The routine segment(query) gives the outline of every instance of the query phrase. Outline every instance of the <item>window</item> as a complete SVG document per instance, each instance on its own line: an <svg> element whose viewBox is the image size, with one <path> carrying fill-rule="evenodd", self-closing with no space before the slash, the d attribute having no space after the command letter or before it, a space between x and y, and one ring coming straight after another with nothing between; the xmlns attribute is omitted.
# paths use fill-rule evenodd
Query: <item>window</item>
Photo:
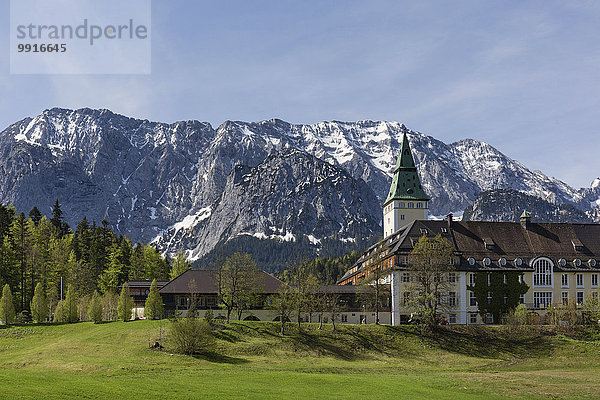
<svg viewBox="0 0 600 400"><path fill-rule="evenodd" d="M449 317L449 323L452 324L456 324L457 322L457 318L456 314L450 314Z"/></svg>
<svg viewBox="0 0 600 400"><path fill-rule="evenodd" d="M448 295L448 305L451 307L455 307L457 303L457 299L456 292L449 292Z"/></svg>
<svg viewBox="0 0 600 400"><path fill-rule="evenodd" d="M503 274L503 282L506 286L507 282L507 275L505 274Z"/></svg>
<svg viewBox="0 0 600 400"><path fill-rule="evenodd" d="M491 259L487 257L483 259L483 262L485 266L487 266L491 265Z"/></svg>
<svg viewBox="0 0 600 400"><path fill-rule="evenodd" d="M517 266L521 266L523 264L523 260L521 258L517 258L514 260L514 264Z"/></svg>
<svg viewBox="0 0 600 400"><path fill-rule="evenodd" d="M342 314L341 317L341 322L343 323L347 323L348 321L348 316L346 314Z"/></svg>
<svg viewBox="0 0 600 400"><path fill-rule="evenodd" d="M584 293L583 291L580 291L576 292L576 300L577 304L582 305L584 302Z"/></svg>
<svg viewBox="0 0 600 400"><path fill-rule="evenodd" d="M501 266L505 266L507 262L506 258L503 257L498 260L500 261L498 261Z"/></svg>
<svg viewBox="0 0 600 400"><path fill-rule="evenodd" d="M525 295L523 294L521 294L519 300L520 304L524 304L525 302Z"/></svg>
<svg viewBox="0 0 600 400"><path fill-rule="evenodd" d="M408 208L414 208L414 203L410 202L408 204Z"/></svg>
<svg viewBox="0 0 600 400"><path fill-rule="evenodd" d="M488 324L492 324L494 323L493 316L493 315L488 313L487 315L486 313L486 323Z"/></svg>
<svg viewBox="0 0 600 400"><path fill-rule="evenodd" d="M584 278L582 273L578 273L577 275L576 273L576 286L579 288L583 288L584 286Z"/></svg>
<svg viewBox="0 0 600 400"><path fill-rule="evenodd" d="M508 295L506 292L504 295L504 303L505 305L508 304Z"/></svg>
<svg viewBox="0 0 600 400"><path fill-rule="evenodd" d="M471 307L475 307L477 306L477 302L476 297L474 292L469 292L469 303Z"/></svg>
<svg viewBox="0 0 600 400"><path fill-rule="evenodd" d="M402 272L401 275L401 279L403 283L409 283L411 279L410 274L411 273L406 272Z"/></svg>
<svg viewBox="0 0 600 400"><path fill-rule="evenodd" d="M552 303L552 292L534 292L534 308L545 308L550 304Z"/></svg>
<svg viewBox="0 0 600 400"><path fill-rule="evenodd" d="M400 220L405 220L405 215L401 214L403 215L400 215Z"/></svg>
<svg viewBox="0 0 600 400"><path fill-rule="evenodd" d="M487 275L487 285L490 286L491 286L491 275L489 272Z"/></svg>
<svg viewBox="0 0 600 400"><path fill-rule="evenodd" d="M588 265L591 267L596 267L597 263L595 259L591 259L588 261Z"/></svg>
<svg viewBox="0 0 600 400"><path fill-rule="evenodd" d="M564 288L568 288L568 274L564 273L562 274L561 275L561 287Z"/></svg>
<svg viewBox="0 0 600 400"><path fill-rule="evenodd" d="M427 229L423 228L420 228L420 233L422 234L426 234L428 233Z"/></svg>
<svg viewBox="0 0 600 400"><path fill-rule="evenodd" d="M475 259L471 257L467 259L469 260L468 261L469 265L475 265Z"/></svg>
<svg viewBox="0 0 600 400"><path fill-rule="evenodd" d="M538 287L543 286L552 286L552 268L553 266L551 260L544 258L540 258L534 262L533 267L535 271L533 278L533 284Z"/></svg>
<svg viewBox="0 0 600 400"><path fill-rule="evenodd" d="M450 257L450 265L455 265L456 263L456 259L454 257Z"/></svg>
<svg viewBox="0 0 600 400"><path fill-rule="evenodd" d="M597 275L596 273L591 275L591 284L592 288L597 288L598 286L598 273Z"/></svg>
<svg viewBox="0 0 600 400"><path fill-rule="evenodd" d="M581 260L582 259L577 259L579 258L575 259L574 258L573 263L576 267L580 267L582 263Z"/></svg>
<svg viewBox="0 0 600 400"><path fill-rule="evenodd" d="M474 273L470 273L469 276L469 285L473 287L475 286L475 275Z"/></svg>
<svg viewBox="0 0 600 400"><path fill-rule="evenodd" d="M404 202L400 202L399 205L400 208L405 208L405 203Z"/></svg>
<svg viewBox="0 0 600 400"><path fill-rule="evenodd" d="M417 203L417 208L423 208L423 204L421 203Z"/></svg>
<svg viewBox="0 0 600 400"><path fill-rule="evenodd" d="M403 292L403 304L404 306L408 306L410 303L410 292Z"/></svg>
<svg viewBox="0 0 600 400"><path fill-rule="evenodd" d="M472 324L476 324L477 322L477 313L470 313L469 316L469 323Z"/></svg>
<svg viewBox="0 0 600 400"><path fill-rule="evenodd" d="M448 282L452 284L455 284L457 281L457 274L453 272L450 272L448 275ZM453 260L452 258L451 260Z"/></svg>
<svg viewBox="0 0 600 400"><path fill-rule="evenodd" d="M564 290L561 294L561 298L563 306L564 305L568 305L569 299L569 293L565 291Z"/></svg>
<svg viewBox="0 0 600 400"><path fill-rule="evenodd" d="M488 292L487 299L488 304L491 304L492 300L492 293L490 292Z"/></svg>

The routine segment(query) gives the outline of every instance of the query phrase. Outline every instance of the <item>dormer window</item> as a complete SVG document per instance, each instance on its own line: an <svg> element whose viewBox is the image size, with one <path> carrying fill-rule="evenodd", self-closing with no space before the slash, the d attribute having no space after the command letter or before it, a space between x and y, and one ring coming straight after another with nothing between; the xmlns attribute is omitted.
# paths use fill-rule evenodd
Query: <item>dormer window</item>
<svg viewBox="0 0 600 400"><path fill-rule="evenodd" d="M595 259L591 259L588 261L588 265L591 267L596 267L597 263Z"/></svg>
<svg viewBox="0 0 600 400"><path fill-rule="evenodd" d="M443 227L441 229L442 234L443 233L447 233L448 232L447 228Z"/></svg>
<svg viewBox="0 0 600 400"><path fill-rule="evenodd" d="M578 239L573 239L572 242L573 246L576 251L583 251L584 249L583 243Z"/></svg>
<svg viewBox="0 0 600 400"><path fill-rule="evenodd" d="M484 238L484 244L487 250L494 250L495 246L495 242L490 238Z"/></svg>
<svg viewBox="0 0 600 400"><path fill-rule="evenodd" d="M498 262L500 264L498 265L505 266L507 262L506 260L507 259L503 257L501 258L500 258Z"/></svg>
<svg viewBox="0 0 600 400"><path fill-rule="evenodd" d="M420 231L421 234L426 235L428 233L427 229L423 228L421 228Z"/></svg>
<svg viewBox="0 0 600 400"><path fill-rule="evenodd" d="M523 260L520 258L516 258L514 261L515 266L521 266L523 264Z"/></svg>
<svg viewBox="0 0 600 400"><path fill-rule="evenodd" d="M469 259L468 257L468 261L469 265L473 266L474 264L475 266L475 259L472 257L470 257Z"/></svg>
<svg viewBox="0 0 600 400"><path fill-rule="evenodd" d="M561 267L565 267L566 265L566 259L562 258L558 260L558 262Z"/></svg>
<svg viewBox="0 0 600 400"><path fill-rule="evenodd" d="M576 267L580 267L582 263L580 258L579 260L578 258L574 260L573 259L573 263Z"/></svg>
<svg viewBox="0 0 600 400"><path fill-rule="evenodd" d="M491 264L491 259L487 257L483 259L483 262L485 266L490 266Z"/></svg>

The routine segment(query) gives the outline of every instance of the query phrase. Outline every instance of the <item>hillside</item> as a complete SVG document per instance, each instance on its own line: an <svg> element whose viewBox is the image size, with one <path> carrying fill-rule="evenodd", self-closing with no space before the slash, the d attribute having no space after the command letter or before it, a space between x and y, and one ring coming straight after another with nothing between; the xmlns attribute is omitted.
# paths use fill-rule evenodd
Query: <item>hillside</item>
<svg viewBox="0 0 600 400"><path fill-rule="evenodd" d="M532 333L509 336L506 327L456 327L444 329L435 335L420 337L413 327L365 326L340 326L338 332L332 332L329 324L320 332L315 325L305 326L300 333L290 325L289 336L279 337L277 323L235 323L216 333L213 346L204 354L194 357L150 350L147 344L165 334L168 321L136 321L127 323L53 325L0 327L0 377L3 383L2 397L63 399L70 398L192 398L225 399L232 398L265 399L295 398L332 399L394 398L400 394L409 398L480 399L519 398L595 398L600 389L597 378L600 362L599 331L581 331L572 338L541 328Z"/></svg>

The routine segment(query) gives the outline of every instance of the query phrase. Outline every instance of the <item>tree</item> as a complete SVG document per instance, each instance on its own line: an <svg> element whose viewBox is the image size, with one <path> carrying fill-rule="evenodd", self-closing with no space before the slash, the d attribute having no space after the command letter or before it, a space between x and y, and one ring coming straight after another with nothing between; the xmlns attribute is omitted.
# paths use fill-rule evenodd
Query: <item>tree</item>
<svg viewBox="0 0 600 400"><path fill-rule="evenodd" d="M42 283L38 283L35 288L34 296L31 303L31 313L34 321L39 323L45 321L48 315L49 310L44 288Z"/></svg>
<svg viewBox="0 0 600 400"><path fill-rule="evenodd" d="M231 312L240 304L248 299L253 293L258 286L256 264L249 254L235 253L227 258L223 264L217 269L217 279L218 293L221 304L226 310L227 314L227 323L229 323Z"/></svg>
<svg viewBox="0 0 600 400"><path fill-rule="evenodd" d="M150 319L162 319L164 311L163 301L161 296L158 290L157 283L156 279L154 279L151 284L148 296L145 303L145 316Z"/></svg>
<svg viewBox="0 0 600 400"><path fill-rule="evenodd" d="M500 323L503 315L507 314L520 304L520 296L528 291L529 288L520 277L524 274L518 271L510 271L488 272L480 271L475 273L475 285L466 287L475 294L481 318L485 320L486 313L492 314L495 323Z"/></svg>
<svg viewBox="0 0 600 400"><path fill-rule="evenodd" d="M2 295L0 302L0 320L4 322L4 324L11 324L14 322L16 315L13 298L9 285L5 284L3 288Z"/></svg>
<svg viewBox="0 0 600 400"><path fill-rule="evenodd" d="M67 235L70 231L69 225L63 221L62 212L58 199L56 199L55 203L52 210L52 217L50 221L54 228L55 234L60 237Z"/></svg>
<svg viewBox="0 0 600 400"><path fill-rule="evenodd" d="M448 280L448 273L454 271L454 267L449 263L453 253L452 244L446 239L438 235L431 239L423 235L415 245L409 255L409 267L413 275L410 306L418 316L424 326L430 328L438 324L438 312L444 309L447 303L447 294L450 287Z"/></svg>
<svg viewBox="0 0 600 400"><path fill-rule="evenodd" d="M180 249L177 253L171 264L170 279L172 280L184 272L190 269L190 263L188 262L184 252Z"/></svg>
<svg viewBox="0 0 600 400"><path fill-rule="evenodd" d="M600 324L600 290L592 293L591 292L591 296L588 296L584 304L584 311L588 321L589 322L595 325Z"/></svg>
<svg viewBox="0 0 600 400"><path fill-rule="evenodd" d="M285 335L285 324L289 321L289 317L296 307L297 297L296 291L288 285L283 285L277 293L269 298L268 304L270 308L276 311L281 325L280 330L281 335Z"/></svg>
<svg viewBox="0 0 600 400"><path fill-rule="evenodd" d="M379 325L379 313L381 309L385 304L388 297L388 293L387 286L383 282L384 275L381 266L378 265L373 268L361 282L358 288L358 296L362 303L365 309L375 309L375 323Z"/></svg>
<svg viewBox="0 0 600 400"><path fill-rule="evenodd" d="M122 287L117 308L118 318L126 322L130 320L132 315L133 307L133 301L130 294L130 289L126 282Z"/></svg>
<svg viewBox="0 0 600 400"><path fill-rule="evenodd" d="M327 309L331 318L332 326L333 331L336 331L336 327L335 323L340 313L341 309L340 298L339 294L332 291L327 291L325 300Z"/></svg>
<svg viewBox="0 0 600 400"><path fill-rule="evenodd" d="M35 206L30 210L29 215L30 219L33 221L36 227L42 218L42 215L39 209Z"/></svg>
<svg viewBox="0 0 600 400"><path fill-rule="evenodd" d="M78 305L77 298L75 294L73 289L69 286L65 299L60 301L59 302L56 308L55 315L55 319L59 322L73 323L78 321Z"/></svg>
<svg viewBox="0 0 600 400"><path fill-rule="evenodd" d="M88 314L89 318L92 322L96 324L102 322L103 316L103 312L102 301L98 292L95 291L91 299L88 310Z"/></svg>

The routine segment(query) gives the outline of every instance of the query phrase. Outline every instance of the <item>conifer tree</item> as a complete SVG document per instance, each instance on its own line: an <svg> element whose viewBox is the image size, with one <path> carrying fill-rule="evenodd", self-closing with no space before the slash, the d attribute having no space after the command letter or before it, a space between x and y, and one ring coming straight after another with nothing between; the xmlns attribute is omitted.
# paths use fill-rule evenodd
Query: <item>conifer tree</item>
<svg viewBox="0 0 600 400"><path fill-rule="evenodd" d="M91 299L88 310L88 315L91 321L96 324L102 322L103 313L102 300L99 294L96 290Z"/></svg>
<svg viewBox="0 0 600 400"><path fill-rule="evenodd" d="M19 268L20 282L18 288L19 310L22 310L26 308L27 294L27 265L26 261L29 253L30 241L29 242L30 232L24 213L20 213L18 217L14 219L13 223L11 226L12 246L19 264Z"/></svg>
<svg viewBox="0 0 600 400"><path fill-rule="evenodd" d="M36 227L42 218L42 215L39 209L35 206L30 210L29 215L30 219L33 221Z"/></svg>
<svg viewBox="0 0 600 400"><path fill-rule="evenodd" d="M149 319L162 319L164 310L162 298L158 290L156 278L152 282L147 299L145 303L145 316Z"/></svg>
<svg viewBox="0 0 600 400"><path fill-rule="evenodd" d="M48 313L48 304L42 283L38 283L36 286L33 298L31 304L31 313L34 321L40 323L38 322L43 322L46 320Z"/></svg>
<svg viewBox="0 0 600 400"><path fill-rule="evenodd" d="M19 264L8 236L5 236L2 242L0 242L0 283L5 284L9 284L14 287L18 286L19 278Z"/></svg>
<svg viewBox="0 0 600 400"><path fill-rule="evenodd" d="M5 284L2 292L2 296L0 300L0 320L4 322L4 324L11 324L14 322L16 314L14 306L13 297L9 285Z"/></svg>
<svg viewBox="0 0 600 400"><path fill-rule="evenodd" d="M130 289L126 282L122 287L117 308L118 318L126 322L130 320L132 315L133 307L133 301L130 295Z"/></svg>
<svg viewBox="0 0 600 400"><path fill-rule="evenodd" d="M13 206L9 206L7 207L0 203L0 238L7 237L10 232L10 227L13 221L15 214L15 210Z"/></svg>

